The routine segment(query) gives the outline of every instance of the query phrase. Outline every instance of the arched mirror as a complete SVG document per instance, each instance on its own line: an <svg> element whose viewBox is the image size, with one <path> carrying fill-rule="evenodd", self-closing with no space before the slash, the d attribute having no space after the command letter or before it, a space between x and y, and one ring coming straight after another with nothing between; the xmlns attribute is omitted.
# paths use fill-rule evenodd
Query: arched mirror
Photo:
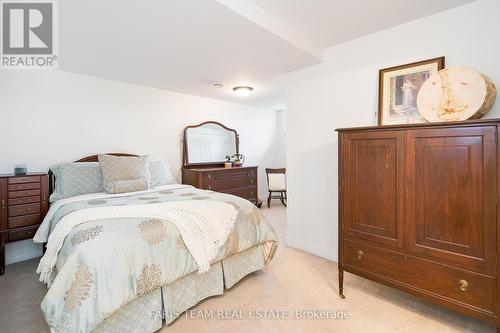
<svg viewBox="0 0 500 333"><path fill-rule="evenodd" d="M227 155L231 156L235 154L239 154L239 140L237 131L229 128L217 122L209 121L198 125L189 126L184 129L184 156L183 161L184 167L207 166L218 166L223 164L226 160Z"/></svg>

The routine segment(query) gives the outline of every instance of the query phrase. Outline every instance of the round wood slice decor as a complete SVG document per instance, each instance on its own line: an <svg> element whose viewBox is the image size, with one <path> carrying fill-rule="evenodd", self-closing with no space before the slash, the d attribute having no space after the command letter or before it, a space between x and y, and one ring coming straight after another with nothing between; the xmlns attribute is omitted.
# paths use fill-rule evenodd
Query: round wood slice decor
<svg viewBox="0 0 500 333"><path fill-rule="evenodd" d="M457 121L480 118L490 111L496 99L496 88L493 82L486 76L469 68L463 67L453 67L444 69L433 75L424 83L419 91L417 98L417 106L419 111L423 118L430 122Z"/></svg>

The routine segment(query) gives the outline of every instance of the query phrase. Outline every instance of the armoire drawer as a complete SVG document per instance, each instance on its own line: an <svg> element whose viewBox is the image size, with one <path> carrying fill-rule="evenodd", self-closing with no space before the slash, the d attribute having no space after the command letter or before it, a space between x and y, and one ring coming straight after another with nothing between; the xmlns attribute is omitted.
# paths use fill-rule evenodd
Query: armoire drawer
<svg viewBox="0 0 500 333"><path fill-rule="evenodd" d="M494 313L494 307L495 279L491 277L472 272L443 265L379 247L372 246L363 242L353 241L345 239L344 244L343 265L348 271L350 267L367 272L403 285L406 287L440 299L488 313Z"/></svg>

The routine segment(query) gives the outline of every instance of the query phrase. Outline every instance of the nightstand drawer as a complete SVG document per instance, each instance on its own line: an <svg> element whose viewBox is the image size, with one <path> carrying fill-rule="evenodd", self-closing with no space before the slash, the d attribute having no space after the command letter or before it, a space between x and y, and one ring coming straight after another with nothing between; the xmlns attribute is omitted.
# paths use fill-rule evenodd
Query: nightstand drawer
<svg viewBox="0 0 500 333"><path fill-rule="evenodd" d="M23 190L40 189L40 182L36 183L26 183L18 184L8 185L8 191L19 191Z"/></svg>
<svg viewBox="0 0 500 333"><path fill-rule="evenodd" d="M23 204L34 203L40 202L40 196L32 196L28 197L23 197L11 199L8 200L8 205L11 206Z"/></svg>
<svg viewBox="0 0 500 333"><path fill-rule="evenodd" d="M35 190L16 191L10 192L8 193L8 197L9 199L23 197L38 196L41 194L41 190L39 189L33 189Z"/></svg>
<svg viewBox="0 0 500 333"><path fill-rule="evenodd" d="M28 215L16 217L9 218L8 221L8 227L11 228L15 228L24 227L41 223L41 214L35 214L33 215Z"/></svg>
<svg viewBox="0 0 500 333"><path fill-rule="evenodd" d="M8 179L8 184L14 184L27 183L31 183L40 182L40 176L22 176L20 177L12 177Z"/></svg>
<svg viewBox="0 0 500 333"><path fill-rule="evenodd" d="M33 238L36 232L37 228L33 228L29 229L14 231L10 231L8 234L8 240L9 242L13 242L28 239Z"/></svg>
<svg viewBox="0 0 500 333"><path fill-rule="evenodd" d="M8 212L9 217L11 217L23 215L28 215L33 214L40 213L41 208L39 203L32 203L34 204L29 204L13 206L9 207Z"/></svg>

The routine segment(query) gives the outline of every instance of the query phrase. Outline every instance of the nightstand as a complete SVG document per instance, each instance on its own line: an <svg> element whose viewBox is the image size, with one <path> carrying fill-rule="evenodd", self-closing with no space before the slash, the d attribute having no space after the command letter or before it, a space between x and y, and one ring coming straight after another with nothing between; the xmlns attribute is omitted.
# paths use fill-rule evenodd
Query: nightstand
<svg viewBox="0 0 500 333"><path fill-rule="evenodd" d="M0 275L4 274L5 270L5 244L31 238L33 237L46 214L48 210L49 188L49 178L47 173L27 173L29 174L16 176L12 174L6 175L0 175Z"/></svg>

